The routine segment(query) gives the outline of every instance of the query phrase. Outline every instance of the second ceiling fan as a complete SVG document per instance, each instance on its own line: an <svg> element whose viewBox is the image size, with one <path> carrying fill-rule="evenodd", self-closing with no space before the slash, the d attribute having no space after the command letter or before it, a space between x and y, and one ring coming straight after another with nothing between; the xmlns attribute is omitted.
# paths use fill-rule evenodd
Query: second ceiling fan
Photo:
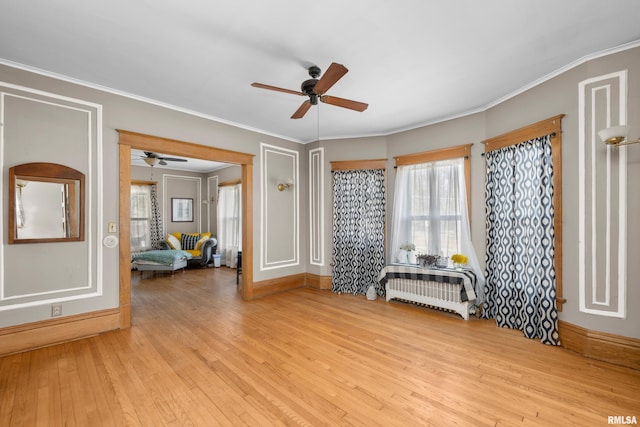
<svg viewBox="0 0 640 427"><path fill-rule="evenodd" d="M321 73L321 69L316 66L309 67L308 71L311 78L303 82L301 86L301 91L291 90L255 82L250 85L254 87L287 93L302 96L307 96L308 98L291 117L293 119L298 119L303 117L312 105L317 105L318 101L337 106L361 112L367 109L368 104L343 98L325 95L325 94L334 84L349 71L343 64L332 63L323 75L318 79Z"/></svg>

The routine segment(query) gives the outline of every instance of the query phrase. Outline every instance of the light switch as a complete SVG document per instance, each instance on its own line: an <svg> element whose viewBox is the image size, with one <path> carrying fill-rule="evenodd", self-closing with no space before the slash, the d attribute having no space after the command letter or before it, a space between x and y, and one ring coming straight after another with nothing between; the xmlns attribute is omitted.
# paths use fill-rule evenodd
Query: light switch
<svg viewBox="0 0 640 427"><path fill-rule="evenodd" d="M116 223L114 222L109 222L108 225L108 232L111 233L116 233L117 231Z"/></svg>

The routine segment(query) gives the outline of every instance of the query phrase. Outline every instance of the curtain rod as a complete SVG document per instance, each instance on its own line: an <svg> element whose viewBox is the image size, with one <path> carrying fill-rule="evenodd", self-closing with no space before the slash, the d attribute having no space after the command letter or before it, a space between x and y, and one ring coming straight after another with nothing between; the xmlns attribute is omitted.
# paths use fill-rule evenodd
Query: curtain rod
<svg viewBox="0 0 640 427"><path fill-rule="evenodd" d="M551 132L553 133L549 134L550 138L553 138L557 136L556 132ZM485 156L486 152L482 152L481 155L483 157Z"/></svg>
<svg viewBox="0 0 640 427"><path fill-rule="evenodd" d="M468 155L464 156L461 158L468 159L471 157ZM395 165L393 167L394 169L398 169L396 168L399 166ZM428 163L430 162L425 162Z"/></svg>

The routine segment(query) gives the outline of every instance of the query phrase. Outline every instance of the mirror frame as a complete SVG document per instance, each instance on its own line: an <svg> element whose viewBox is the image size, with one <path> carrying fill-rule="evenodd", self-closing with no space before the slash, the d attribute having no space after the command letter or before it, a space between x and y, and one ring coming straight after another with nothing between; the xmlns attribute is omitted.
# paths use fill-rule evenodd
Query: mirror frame
<svg viewBox="0 0 640 427"><path fill-rule="evenodd" d="M30 243L84 241L85 231L85 175L79 171L63 165L51 163L39 162L18 165L10 168L8 183L9 188L8 195L8 226L7 235L9 244ZM17 238L15 203L16 199L16 178L32 181L59 183L64 184L79 181L79 196L78 200L79 206L75 206L75 197L70 197L70 205L71 217L77 217L74 213L77 209L78 227L77 232L69 237L55 238L35 238L21 239Z"/></svg>

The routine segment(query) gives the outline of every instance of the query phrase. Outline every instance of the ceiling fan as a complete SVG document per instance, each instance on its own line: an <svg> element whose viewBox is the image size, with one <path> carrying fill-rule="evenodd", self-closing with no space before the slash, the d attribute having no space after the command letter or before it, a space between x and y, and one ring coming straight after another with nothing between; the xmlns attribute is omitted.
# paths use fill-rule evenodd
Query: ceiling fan
<svg viewBox="0 0 640 427"><path fill-rule="evenodd" d="M323 75L318 79L321 73L321 69L315 65L308 68L308 72L311 78L303 82L301 86L301 91L290 90L269 85L253 82L251 86L259 88L277 91L302 96L308 96L309 99L305 101L291 117L293 119L299 119L303 117L312 105L317 105L318 100L325 103L361 112L367 109L368 104L352 100L325 95L328 90L349 71L343 64L332 63Z"/></svg>
<svg viewBox="0 0 640 427"><path fill-rule="evenodd" d="M160 154L151 152L144 151L145 156L140 156L149 166L162 165L167 165L167 161L183 162L187 162L187 159L171 157L165 157Z"/></svg>

